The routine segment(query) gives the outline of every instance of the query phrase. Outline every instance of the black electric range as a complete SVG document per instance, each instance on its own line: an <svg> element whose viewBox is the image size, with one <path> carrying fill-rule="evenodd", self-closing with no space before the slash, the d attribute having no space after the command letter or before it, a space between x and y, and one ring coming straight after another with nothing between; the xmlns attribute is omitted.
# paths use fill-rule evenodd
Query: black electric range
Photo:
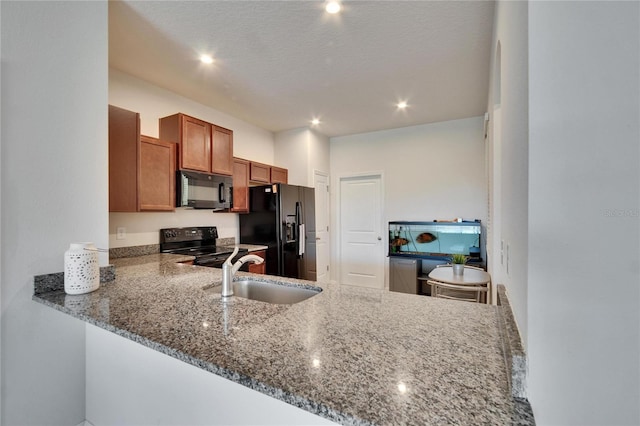
<svg viewBox="0 0 640 426"><path fill-rule="evenodd" d="M235 246L219 245L215 244L218 237L217 229L214 225L207 227L198 227L168 228L160 230L160 253L167 253L195 256L194 265L213 267L221 268L223 263L234 251ZM245 249L240 249L233 261L249 252Z"/></svg>

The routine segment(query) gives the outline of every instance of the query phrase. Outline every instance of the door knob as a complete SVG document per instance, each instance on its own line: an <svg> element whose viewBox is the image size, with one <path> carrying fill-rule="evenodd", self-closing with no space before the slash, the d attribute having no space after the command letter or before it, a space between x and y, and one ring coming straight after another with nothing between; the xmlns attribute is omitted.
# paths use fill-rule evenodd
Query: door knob
<svg viewBox="0 0 640 426"><path fill-rule="evenodd" d="M380 236L376 239L379 241L383 240L382 239Z"/></svg>
<svg viewBox="0 0 640 426"><path fill-rule="evenodd" d="M315 241L321 240L321 238L319 237L314 238L317 240Z"/></svg>

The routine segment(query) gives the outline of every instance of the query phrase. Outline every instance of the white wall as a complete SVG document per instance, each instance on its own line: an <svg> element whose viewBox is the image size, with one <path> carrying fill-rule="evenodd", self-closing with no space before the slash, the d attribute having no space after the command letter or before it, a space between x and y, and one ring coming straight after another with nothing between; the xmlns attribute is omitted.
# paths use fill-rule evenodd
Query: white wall
<svg viewBox="0 0 640 426"><path fill-rule="evenodd" d="M175 212L109 213L109 248L116 248L155 244L159 244L159 230L163 228L198 226L217 226L219 238L238 238L238 228L239 224L238 213L214 213L210 210L198 210L183 208L178 208ZM117 240L117 227L125 227L125 238Z"/></svg>
<svg viewBox="0 0 640 426"><path fill-rule="evenodd" d="M181 112L234 131L234 156L271 164L274 160L274 138L273 133L265 130L229 115L127 74L115 69L109 68L109 103L127 109L141 113L141 133L153 137L158 137L159 133L158 119Z"/></svg>
<svg viewBox="0 0 640 426"><path fill-rule="evenodd" d="M96 426L155 425L330 425L335 423L251 389L175 359L110 332L87 324L87 420Z"/></svg>
<svg viewBox="0 0 640 426"><path fill-rule="evenodd" d="M487 208L487 197L484 154L483 117L470 118L383 131L331 138L330 153L332 187L338 187L340 177L352 174L372 172L384 172L384 222L395 220L426 221L460 217L485 220ZM336 229L337 213L334 209L332 213L332 229ZM332 191L331 206L338 206L334 191ZM332 250L332 256L338 251L335 245ZM338 261L333 257L332 262Z"/></svg>
<svg viewBox="0 0 640 426"><path fill-rule="evenodd" d="M2 131L1 133L2 125L2 112L1 114L2 107L0 102L0 243L2 240L2 186ZM2 408L3 404L1 394L2 396L2 384L3 382L1 362L2 356L2 317L0 314L0 424L2 421ZM2 276L2 256L3 250L1 242L0 245L0 286L1 288ZM0 66L0 100L3 99L2 96L2 66ZM1 36L2 32L2 7L0 4L0 40L3 38ZM5 58L2 54L2 44L0 43L0 58ZM2 307L2 292L0 288L0 307Z"/></svg>
<svg viewBox="0 0 640 426"><path fill-rule="evenodd" d="M2 76L1 230L2 357L2 425L73 425L84 421L85 386L84 323L32 301L34 275L63 271L63 254L71 242L91 241L104 248L108 243L107 186L107 51L107 2L1 2ZM101 256L101 263L106 263L106 256Z"/></svg>
<svg viewBox="0 0 640 426"><path fill-rule="evenodd" d="M493 146L492 157L493 176L495 180L492 199L497 203L490 232L495 233L492 262L490 272L495 283L506 286L523 341L526 347L528 334L527 312L528 196L528 67L528 53L527 32L528 2L507 2L497 2L492 45L492 63L488 108L490 115L490 142ZM501 241L504 241L502 263L500 259ZM500 117L494 112L497 105L500 109ZM496 54L499 44L500 55Z"/></svg>
<svg viewBox="0 0 640 426"><path fill-rule="evenodd" d="M312 129L306 128L301 128L278 132L275 136L275 151L276 165L283 167L288 169L288 181L290 184L314 187L314 172L317 170L328 174L330 170L329 162L330 163L329 155L330 149L329 138Z"/></svg>
<svg viewBox="0 0 640 426"><path fill-rule="evenodd" d="M308 186L309 155L309 132L307 128L300 128L281 132L275 133L275 155L278 159L278 166L283 167L288 169L288 183L294 185Z"/></svg>
<svg viewBox="0 0 640 426"><path fill-rule="evenodd" d="M234 156L274 165L274 137L272 133L154 85L117 70L109 69L109 103L127 109L140 113L142 134L158 138L159 131L158 118L181 112L230 129L234 131ZM220 237L238 237L238 215L234 213L213 213L209 210L199 211L188 209L177 209L176 212L150 213L109 213L109 248L154 244L159 244L159 229L169 227L192 226L217 226ZM116 240L116 231L117 227L124 227L126 231L126 239Z"/></svg>
<svg viewBox="0 0 640 426"><path fill-rule="evenodd" d="M315 171L323 172L328 174L330 171L330 141L328 137L312 129L309 129L309 148L310 156L309 160L308 181L309 182L308 186L314 186Z"/></svg>
<svg viewBox="0 0 640 426"><path fill-rule="evenodd" d="M528 348L530 364L529 395L538 424L589 425L640 424L639 400L640 361L640 193L640 63L640 2L529 2L529 159Z"/></svg>
<svg viewBox="0 0 640 426"><path fill-rule="evenodd" d="M464 119L348 136L331 138L331 174L334 186L341 176L353 173L361 173L373 171L383 171L385 175L384 220L416 220L451 219L458 217L483 219L486 215L486 190L484 162L483 117Z"/></svg>

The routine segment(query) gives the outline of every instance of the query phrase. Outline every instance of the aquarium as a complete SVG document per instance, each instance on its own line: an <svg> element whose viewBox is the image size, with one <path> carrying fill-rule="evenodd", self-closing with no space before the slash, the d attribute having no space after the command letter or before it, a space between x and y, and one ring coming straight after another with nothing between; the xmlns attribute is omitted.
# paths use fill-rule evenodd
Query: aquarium
<svg viewBox="0 0 640 426"><path fill-rule="evenodd" d="M402 255L422 257L445 258L457 253L463 254L474 260L480 260L481 234L481 221L465 222L408 222L396 221L389 223L389 256L395 256Z"/></svg>

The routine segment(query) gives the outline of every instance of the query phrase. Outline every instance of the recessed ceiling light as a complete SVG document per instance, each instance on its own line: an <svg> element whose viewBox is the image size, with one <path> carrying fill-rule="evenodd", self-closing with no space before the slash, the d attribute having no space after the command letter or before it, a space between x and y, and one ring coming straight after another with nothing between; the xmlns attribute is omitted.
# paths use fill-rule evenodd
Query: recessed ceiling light
<svg viewBox="0 0 640 426"><path fill-rule="evenodd" d="M333 1L333 0L327 2L325 8L326 12L332 14L334 14L339 13L342 7L339 1Z"/></svg>
<svg viewBox="0 0 640 426"><path fill-rule="evenodd" d="M320 120L316 118L312 120L311 119L311 124L315 126L319 125L320 124Z"/></svg>
<svg viewBox="0 0 640 426"><path fill-rule="evenodd" d="M210 55L204 54L200 56L200 60L202 63L209 64L213 63L214 61L213 57Z"/></svg>
<svg viewBox="0 0 640 426"><path fill-rule="evenodd" d="M403 110L401 109L406 109L408 105L407 106L407 102L403 101L399 102L398 101L397 108Z"/></svg>

